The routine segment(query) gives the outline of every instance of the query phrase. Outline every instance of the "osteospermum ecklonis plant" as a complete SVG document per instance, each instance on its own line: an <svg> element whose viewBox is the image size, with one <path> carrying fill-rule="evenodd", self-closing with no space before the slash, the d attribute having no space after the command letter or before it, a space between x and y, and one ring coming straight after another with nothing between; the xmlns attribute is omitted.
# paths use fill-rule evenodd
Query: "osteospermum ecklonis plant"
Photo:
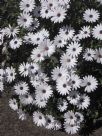
<svg viewBox="0 0 102 136"><path fill-rule="evenodd" d="M32 115L33 121L37 126L43 126L48 129L60 130L64 130L69 134L74 134L78 132L85 122L86 118L84 118L88 109L90 109L91 101L93 98L90 94L96 93L100 85L100 81L94 73L95 67L99 65L101 68L102 60L102 48L101 44L102 40L102 33L101 12L97 9L88 7L88 3L84 2L84 8L76 8L77 6L77 2L69 0L41 0L37 1L33 0L21 0L19 4L19 14L16 15L17 18L14 26L11 22L6 26L0 29L0 44L2 55L5 55L6 57L2 62L0 66L0 90L2 93L8 83L13 91L12 99L9 100L9 105L12 109L18 113L19 119L24 120L27 118L27 114ZM97 0L96 2L90 2L95 5L101 6L102 2L101 0ZM79 0L78 4L83 6L83 2ZM97 46L94 45L100 42ZM78 14L81 13L81 16Z"/></svg>

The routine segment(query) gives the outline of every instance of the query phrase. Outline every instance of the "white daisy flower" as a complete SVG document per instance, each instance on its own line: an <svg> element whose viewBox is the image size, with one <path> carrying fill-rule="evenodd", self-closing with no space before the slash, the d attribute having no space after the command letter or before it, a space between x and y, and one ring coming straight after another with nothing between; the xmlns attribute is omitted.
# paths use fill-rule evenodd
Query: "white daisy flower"
<svg viewBox="0 0 102 136"><path fill-rule="evenodd" d="M49 79L47 75L45 73L41 72L42 73L38 73L38 78L40 79L38 79L40 82L45 83L49 81Z"/></svg>
<svg viewBox="0 0 102 136"><path fill-rule="evenodd" d="M93 61L93 60L95 56L95 51L93 49L87 48L84 53L83 56L83 58L87 61Z"/></svg>
<svg viewBox="0 0 102 136"><path fill-rule="evenodd" d="M44 28L43 27L40 31L40 32L44 37L46 40L49 36L50 35L48 30Z"/></svg>
<svg viewBox="0 0 102 136"><path fill-rule="evenodd" d="M98 0L97 1L101 3L99 4L102 4L102 0Z"/></svg>
<svg viewBox="0 0 102 136"><path fill-rule="evenodd" d="M36 88L38 86L40 86L38 85L42 83L38 81L38 80L31 78L30 82L32 86Z"/></svg>
<svg viewBox="0 0 102 136"><path fill-rule="evenodd" d="M30 75L29 76L31 80L35 80L39 82L40 83L39 79L39 75L38 75L41 71L41 69L40 69L36 71L35 71L33 75L33 73Z"/></svg>
<svg viewBox="0 0 102 136"><path fill-rule="evenodd" d="M81 85L81 86L85 87L85 90L84 91L89 93L92 92L97 89L98 83L98 82L95 77L91 76L93 75L89 75L84 77L83 78Z"/></svg>
<svg viewBox="0 0 102 136"><path fill-rule="evenodd" d="M38 47L40 49L44 56L46 56L50 57L55 51L55 47L53 43L53 42L48 39L46 39L42 42L41 43Z"/></svg>
<svg viewBox="0 0 102 136"><path fill-rule="evenodd" d="M36 74L32 76L31 74L30 79L30 81L33 87L35 87L35 88L43 83L47 83L49 80L46 76L45 74L44 77L41 77L39 73L39 71L35 73ZM44 78L45 76L45 80ZM43 74L42 73L42 75L43 75Z"/></svg>
<svg viewBox="0 0 102 136"><path fill-rule="evenodd" d="M60 67L55 67L51 73L52 73L52 79L56 81L56 80L63 79L67 78L68 77L68 73L66 68Z"/></svg>
<svg viewBox="0 0 102 136"><path fill-rule="evenodd" d="M84 39L90 37L91 33L90 28L90 26L84 26L84 28L83 26L79 32L80 37L81 35L81 39Z"/></svg>
<svg viewBox="0 0 102 136"><path fill-rule="evenodd" d="M43 18L49 19L53 14L52 10L48 9L48 7L42 7L40 12L40 16Z"/></svg>
<svg viewBox="0 0 102 136"><path fill-rule="evenodd" d="M32 61L36 62L40 62L44 60L44 55L40 48L34 48L31 53L31 57Z"/></svg>
<svg viewBox="0 0 102 136"><path fill-rule="evenodd" d="M25 112L21 110L23 109L19 109L17 112L20 120L22 120L22 121L27 119L27 117L25 113L23 113Z"/></svg>
<svg viewBox="0 0 102 136"><path fill-rule="evenodd" d="M29 63L26 63L22 62L24 63L20 64L19 69L19 73L22 74L20 75L25 77L28 76Z"/></svg>
<svg viewBox="0 0 102 136"><path fill-rule="evenodd" d="M56 120L55 119L54 126L54 130L60 130L61 128L61 122Z"/></svg>
<svg viewBox="0 0 102 136"><path fill-rule="evenodd" d="M97 49L95 50L95 54L94 59L95 59L97 63L101 63L102 65L102 48Z"/></svg>
<svg viewBox="0 0 102 136"><path fill-rule="evenodd" d="M59 35L57 35L54 39L54 45L58 47L59 48L60 48L64 47L67 43L68 42L64 39L65 38Z"/></svg>
<svg viewBox="0 0 102 136"><path fill-rule="evenodd" d="M93 28L92 33L93 37L99 40L102 40L102 24L98 24Z"/></svg>
<svg viewBox="0 0 102 136"><path fill-rule="evenodd" d="M10 99L9 102L9 104L10 108L14 110L15 111L19 110L18 109L18 107L17 100L13 98L14 99Z"/></svg>
<svg viewBox="0 0 102 136"><path fill-rule="evenodd" d="M16 27L12 27L10 24L9 26L5 28L5 34L9 37L14 36L12 37L16 37L19 32L19 27L18 26Z"/></svg>
<svg viewBox="0 0 102 136"><path fill-rule="evenodd" d="M19 26L25 28L27 28L32 24L33 20L33 19L29 13L24 13L24 12L20 14L20 17L19 15L17 21Z"/></svg>
<svg viewBox="0 0 102 136"><path fill-rule="evenodd" d="M26 95L22 95L19 97L20 99L21 104L26 105L32 104L33 103L33 99L31 95L29 94L24 94Z"/></svg>
<svg viewBox="0 0 102 136"><path fill-rule="evenodd" d="M68 105L67 101L63 99L59 99L58 102L58 106L57 107L60 112L64 112L68 107Z"/></svg>
<svg viewBox="0 0 102 136"><path fill-rule="evenodd" d="M76 90L78 88L80 88L81 84L81 80L78 75L72 74L70 78L71 82L72 88Z"/></svg>
<svg viewBox="0 0 102 136"><path fill-rule="evenodd" d="M30 63L29 68L29 76L30 76L35 73L39 70L39 65L35 63Z"/></svg>
<svg viewBox="0 0 102 136"><path fill-rule="evenodd" d="M48 0L46 1L41 1L41 5L42 7L46 7L51 10L52 9L56 7L58 7L58 1L56 0L57 1L53 0Z"/></svg>
<svg viewBox="0 0 102 136"><path fill-rule="evenodd" d="M67 54L71 56L72 57L77 57L81 52L82 51L82 47L79 46L81 45L77 42L71 42L67 48Z"/></svg>
<svg viewBox="0 0 102 136"><path fill-rule="evenodd" d="M60 62L63 67L67 68L71 68L75 66L77 61L76 58L73 58L66 53L64 53L61 57Z"/></svg>
<svg viewBox="0 0 102 136"><path fill-rule="evenodd" d="M67 69L69 75L69 79L72 74L76 74L77 69L76 66L72 68L67 68Z"/></svg>
<svg viewBox="0 0 102 136"><path fill-rule="evenodd" d="M72 125L67 124L69 123L64 123L64 127L66 132L69 134L76 134L78 131L80 127L78 127L80 126L76 124Z"/></svg>
<svg viewBox="0 0 102 136"><path fill-rule="evenodd" d="M75 116L77 120L76 121L77 124L79 124L84 120L84 116L80 113L79 112L75 112Z"/></svg>
<svg viewBox="0 0 102 136"><path fill-rule="evenodd" d="M54 125L55 121L54 117L51 115L46 115L46 123L45 127L48 129L54 129Z"/></svg>
<svg viewBox="0 0 102 136"><path fill-rule="evenodd" d="M67 98L69 102L70 103L74 105L76 105L79 99L79 97L80 97L78 92L74 90L72 91L70 91Z"/></svg>
<svg viewBox="0 0 102 136"><path fill-rule="evenodd" d="M12 39L9 44L10 48L15 49L19 48L22 44L22 40L21 39L16 37L17 38Z"/></svg>
<svg viewBox="0 0 102 136"><path fill-rule="evenodd" d="M20 3L20 10L23 10L25 12L30 12L34 9L35 5L35 0L28 0L30 1L26 0L22 0Z"/></svg>
<svg viewBox="0 0 102 136"><path fill-rule="evenodd" d="M28 93L29 88L27 83L25 82L21 82L19 83L14 86L14 90L17 95L24 95Z"/></svg>
<svg viewBox="0 0 102 136"><path fill-rule="evenodd" d="M77 35L74 35L72 40L74 41L72 42L78 42L82 39L82 35L80 34L76 34Z"/></svg>
<svg viewBox="0 0 102 136"><path fill-rule="evenodd" d="M33 115L33 122L38 126L45 126L46 122L45 116L40 112L38 111L36 112L34 112Z"/></svg>
<svg viewBox="0 0 102 136"><path fill-rule="evenodd" d="M74 112L70 111L69 111L64 114L64 118L65 122L71 125L74 125L76 121L76 118Z"/></svg>
<svg viewBox="0 0 102 136"><path fill-rule="evenodd" d="M61 80L58 80L56 86L57 90L61 95L65 95L69 94L69 91L71 91L71 86L69 82L69 80L65 79Z"/></svg>
<svg viewBox="0 0 102 136"><path fill-rule="evenodd" d="M31 24L28 29L29 31L33 31L38 28L40 24L39 23L38 19L36 18L34 18L32 23Z"/></svg>
<svg viewBox="0 0 102 136"><path fill-rule="evenodd" d="M7 67L5 71L7 83L8 82L10 83L15 80L16 72L15 74L15 69L12 67Z"/></svg>
<svg viewBox="0 0 102 136"><path fill-rule="evenodd" d="M91 22L91 23L95 22L99 19L100 15L98 11L94 9L88 9L84 12L83 17L86 22Z"/></svg>
<svg viewBox="0 0 102 136"><path fill-rule="evenodd" d="M47 100L43 99L38 96L36 96L34 102L34 104L38 106L40 108L45 108L47 103Z"/></svg>
<svg viewBox="0 0 102 136"><path fill-rule="evenodd" d="M64 5L69 3L71 1L69 0L58 0L61 5Z"/></svg>
<svg viewBox="0 0 102 136"><path fill-rule="evenodd" d="M30 32L28 32L23 38L23 42L27 44L33 44L33 42L34 34Z"/></svg>
<svg viewBox="0 0 102 136"><path fill-rule="evenodd" d="M65 18L66 14L66 10L62 7L58 7L54 9L53 10L53 14L51 18L51 22L52 21L55 23L59 22L58 23L64 22L63 21Z"/></svg>
<svg viewBox="0 0 102 136"><path fill-rule="evenodd" d="M73 38L75 31L72 27L68 26L65 26L61 28L60 29L59 33L62 38L63 36L65 40L71 40Z"/></svg>
<svg viewBox="0 0 102 136"><path fill-rule="evenodd" d="M3 92L4 88L3 82L0 81L0 92Z"/></svg>
<svg viewBox="0 0 102 136"><path fill-rule="evenodd" d="M36 45L37 44L38 45L42 43L45 38L43 34L39 32L37 33L33 36L33 44Z"/></svg>
<svg viewBox="0 0 102 136"><path fill-rule="evenodd" d="M90 104L90 98L85 94L81 95L80 96L80 97L76 106L80 109L83 109L81 110L86 109L87 109Z"/></svg>
<svg viewBox="0 0 102 136"><path fill-rule="evenodd" d="M38 86L36 88L35 92L36 96L40 97L41 98L46 100L50 98L53 93L51 86L47 85L49 84L43 83Z"/></svg>
<svg viewBox="0 0 102 136"><path fill-rule="evenodd" d="M2 28L2 30L0 27L0 36L1 34L3 38L6 34L6 28Z"/></svg>

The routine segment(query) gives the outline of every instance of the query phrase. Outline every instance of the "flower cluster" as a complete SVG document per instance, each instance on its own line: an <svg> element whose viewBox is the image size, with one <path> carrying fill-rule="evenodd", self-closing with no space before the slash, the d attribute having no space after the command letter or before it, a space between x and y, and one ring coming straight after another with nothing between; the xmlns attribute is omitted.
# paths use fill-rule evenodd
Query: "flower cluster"
<svg viewBox="0 0 102 136"><path fill-rule="evenodd" d="M7 57L1 62L0 68L0 91L3 92L5 86L8 82L12 88L13 92L13 97L9 101L9 106L18 113L19 119L24 120L27 118L27 113L32 114L33 118L33 122L38 126L43 126L48 129L61 130L63 127L66 132L70 134L74 134L79 131L80 127L84 120L84 113L89 107L91 103L90 94L94 92L98 89L100 82L92 71L95 67L91 67L93 64L101 66L102 62L102 49L101 45L102 35L102 24L100 23L101 15L100 11L93 8L84 7L81 11L82 12L82 16L80 23L78 28L73 25L71 18L74 15L81 17L76 13L71 12L74 2L70 0L41 0L37 1L33 0L21 0L19 4L20 12L16 20L16 25L9 24L3 28L0 29L0 44L2 55ZM96 4L102 4L102 0L97 0ZM101 43L97 46L94 46L97 42ZM14 59L16 55L19 59ZM85 63L87 65L85 69L84 68ZM87 68L91 69L90 71L86 70ZM22 53L24 57L22 59Z"/></svg>
<svg viewBox="0 0 102 136"><path fill-rule="evenodd" d="M59 0L55 0L57 1L52 0L44 1L46 0L41 0L41 10L40 14L41 12L41 17L44 18L49 19L50 18L52 22L56 23L59 22L60 23L61 21L62 23L65 18L67 14L66 13L69 7L70 7L69 2L70 4L70 0L63 0L65 1Z"/></svg>
<svg viewBox="0 0 102 136"><path fill-rule="evenodd" d="M6 69L0 69L0 83L3 84L3 82L7 82L10 83L14 81L15 80L16 72L15 74L15 69L12 67L6 67ZM0 86L2 89L0 91L3 91L3 87Z"/></svg>

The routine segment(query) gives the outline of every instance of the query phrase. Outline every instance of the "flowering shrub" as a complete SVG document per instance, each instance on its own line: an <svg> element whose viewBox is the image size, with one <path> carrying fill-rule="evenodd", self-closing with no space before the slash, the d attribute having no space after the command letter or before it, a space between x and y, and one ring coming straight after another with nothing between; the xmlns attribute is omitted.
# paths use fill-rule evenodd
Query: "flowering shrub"
<svg viewBox="0 0 102 136"><path fill-rule="evenodd" d="M5 0L0 2L1 15L0 24L0 54L1 58L0 63L0 90L1 92L8 87L10 87L12 91L12 97L9 101L9 106L18 113L19 119L23 120L26 119L28 114L32 115L34 123L38 126L43 126L48 129L60 130L64 130L68 133L73 134L77 133L80 129L87 126L89 122L94 123L97 118L101 117L102 111L102 95L101 91L102 81L102 26L101 22L102 20L101 14L102 10L102 0L86 0L81 0L83 1L77 0L23 0L19 1L13 0Z"/></svg>

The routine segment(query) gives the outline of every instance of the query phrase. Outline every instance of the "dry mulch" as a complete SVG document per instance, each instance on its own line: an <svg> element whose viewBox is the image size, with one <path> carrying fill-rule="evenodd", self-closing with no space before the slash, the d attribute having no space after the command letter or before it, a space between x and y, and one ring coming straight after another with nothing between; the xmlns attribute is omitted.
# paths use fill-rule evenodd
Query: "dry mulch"
<svg viewBox="0 0 102 136"><path fill-rule="evenodd" d="M4 95L0 98L0 136L70 136L67 134L62 132L56 131L47 130L43 128L39 128L33 124L32 119L30 117L25 121L20 121L18 118L17 113L11 110L8 105L9 95L5 94L2 94ZM89 135L92 136L102 136L102 128L99 128L98 130L91 134ZM76 136L80 136L78 135L73 135Z"/></svg>

